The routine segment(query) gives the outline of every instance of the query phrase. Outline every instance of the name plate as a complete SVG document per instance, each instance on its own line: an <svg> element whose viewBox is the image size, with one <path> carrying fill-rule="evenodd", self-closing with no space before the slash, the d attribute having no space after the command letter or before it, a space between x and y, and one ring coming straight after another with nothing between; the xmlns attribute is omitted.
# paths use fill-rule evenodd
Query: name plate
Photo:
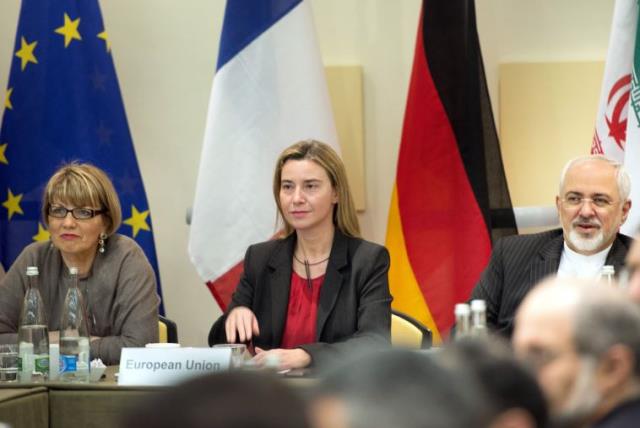
<svg viewBox="0 0 640 428"><path fill-rule="evenodd" d="M199 375L227 370L230 364L231 356L231 348L196 348L186 347L184 348L123 348L121 352L118 380L118 385L171 385Z"/></svg>

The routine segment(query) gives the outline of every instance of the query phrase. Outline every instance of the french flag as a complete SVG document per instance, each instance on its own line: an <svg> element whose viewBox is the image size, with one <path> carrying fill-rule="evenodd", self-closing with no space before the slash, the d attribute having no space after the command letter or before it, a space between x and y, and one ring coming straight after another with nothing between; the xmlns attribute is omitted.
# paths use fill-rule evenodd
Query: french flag
<svg viewBox="0 0 640 428"><path fill-rule="evenodd" d="M298 141L311 138L322 141L338 149L338 142L309 2L300 0L227 0L216 72L213 82L193 208L189 245L190 259L224 311L241 275L243 255L250 244L267 240L275 235L277 209L273 199L272 184L274 167L278 156L286 147Z"/></svg>

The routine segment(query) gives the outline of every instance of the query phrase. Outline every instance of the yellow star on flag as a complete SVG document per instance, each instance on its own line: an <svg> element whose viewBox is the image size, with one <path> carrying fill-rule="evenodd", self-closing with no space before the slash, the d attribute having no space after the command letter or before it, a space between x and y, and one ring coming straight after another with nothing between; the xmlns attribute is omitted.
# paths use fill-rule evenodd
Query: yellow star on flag
<svg viewBox="0 0 640 428"><path fill-rule="evenodd" d="M76 20L71 20L69 16L65 12L64 17L64 25L56 29L55 32L56 33L64 36L65 42L65 48L68 47L72 40L82 40L82 39L78 31L78 27L80 23L80 18L74 19Z"/></svg>
<svg viewBox="0 0 640 428"><path fill-rule="evenodd" d="M38 233L34 236L32 238L34 241L39 242L44 242L49 241L50 237L50 233L47 229L43 227L43 226L39 221L38 226Z"/></svg>
<svg viewBox="0 0 640 428"><path fill-rule="evenodd" d="M8 165L9 163L7 159L5 154L8 143L4 143L6 144L0 144L0 163L3 163Z"/></svg>
<svg viewBox="0 0 640 428"><path fill-rule="evenodd" d="M21 37L21 48L16 52L15 56L21 59L21 70L24 71L26 67L29 62L37 64L38 62L34 54L34 50L37 45L37 41L28 44L24 37Z"/></svg>
<svg viewBox="0 0 640 428"><path fill-rule="evenodd" d="M24 214L20 206L20 202L24 194L14 195L10 189L8 189L8 199L2 204L8 211L8 219L10 220L13 214L17 213L20 214Z"/></svg>
<svg viewBox="0 0 640 428"><path fill-rule="evenodd" d="M132 214L130 218L126 219L123 223L128 225L133 228L133 237L135 238L140 230L144 230L149 231L151 230L149 226L146 222L146 218L147 218L149 214L149 210L139 212L133 204L132 207Z"/></svg>
<svg viewBox="0 0 640 428"><path fill-rule="evenodd" d="M8 88L5 95L5 100L4 104L5 108L9 109L13 109L13 106L10 99L13 89L14 88Z"/></svg>
<svg viewBox="0 0 640 428"><path fill-rule="evenodd" d="M98 34L97 33L97 37L105 41L106 47L107 52L110 52L111 46L106 29L104 31Z"/></svg>

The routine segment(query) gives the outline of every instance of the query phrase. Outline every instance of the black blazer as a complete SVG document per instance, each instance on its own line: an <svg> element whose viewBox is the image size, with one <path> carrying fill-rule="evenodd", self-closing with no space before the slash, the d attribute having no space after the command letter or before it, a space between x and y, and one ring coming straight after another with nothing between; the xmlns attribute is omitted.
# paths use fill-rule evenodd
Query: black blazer
<svg viewBox="0 0 640 428"><path fill-rule="evenodd" d="M556 273L559 266L564 244L562 228L536 234L511 236L498 240L492 252L490 262L483 272L472 293L471 299L482 299L486 301L487 307L487 323L490 328L508 337L512 334L515 313L527 292L545 277ZM605 263L614 266L616 274L622 269L627 252L633 240L625 235L618 234L609 252Z"/></svg>
<svg viewBox="0 0 640 428"><path fill-rule="evenodd" d="M385 346L390 343L391 299L388 283L389 255L385 247L360 239L346 236L336 229L323 285L320 292L316 331L316 343L300 346L312 357L312 365L323 365L336 358L363 348ZM226 313L215 322L209 334L209 344L226 343L225 323L228 312L238 306L245 306L251 309L257 318L261 334L253 339L253 344L264 349L280 348L286 320L292 272L292 262L296 239L296 233L284 239L270 241L250 246L245 254L244 271Z"/></svg>

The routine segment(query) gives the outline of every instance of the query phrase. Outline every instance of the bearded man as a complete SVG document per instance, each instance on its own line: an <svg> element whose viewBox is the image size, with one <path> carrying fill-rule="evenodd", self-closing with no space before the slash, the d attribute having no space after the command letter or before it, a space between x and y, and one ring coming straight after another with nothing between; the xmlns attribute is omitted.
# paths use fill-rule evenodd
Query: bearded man
<svg viewBox="0 0 640 428"><path fill-rule="evenodd" d="M640 328L640 309L623 291L592 280L564 278L552 278L535 287L526 297L517 312L513 343L517 356L532 368L547 399L553 424L557 428L637 428L640 424Z"/></svg>
<svg viewBox="0 0 640 428"><path fill-rule="evenodd" d="M544 277L554 274L561 278L597 278L605 264L613 266L616 273L621 271L628 250L632 242L630 238L619 233L620 226L625 222L631 207L629 177L621 164L600 156L585 156L570 160L562 170L556 204L562 228L536 234L512 236L501 239L495 244L490 261L473 291L471 299L485 299L487 306L487 323L490 328L508 337L512 334L514 317L516 310L529 290Z"/></svg>

